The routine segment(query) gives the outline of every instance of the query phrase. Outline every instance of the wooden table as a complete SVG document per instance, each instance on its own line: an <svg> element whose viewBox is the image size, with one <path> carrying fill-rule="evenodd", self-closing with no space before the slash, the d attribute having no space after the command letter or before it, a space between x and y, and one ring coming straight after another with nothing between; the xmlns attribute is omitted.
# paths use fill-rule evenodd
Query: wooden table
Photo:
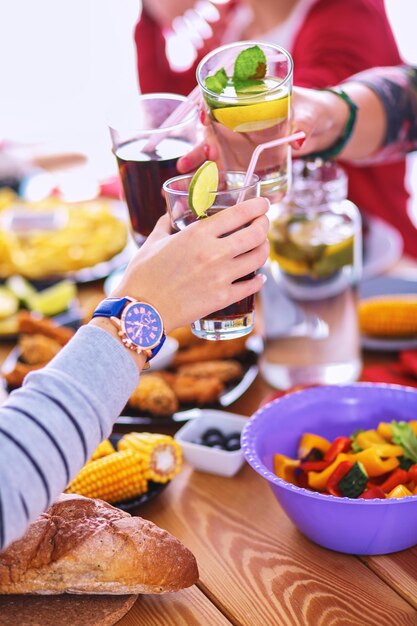
<svg viewBox="0 0 417 626"><path fill-rule="evenodd" d="M178 593L159 596L141 596L127 615L119 622L119 626L213 626L230 624L246 626L304 625L313 626L403 626L417 624L417 547L400 553L377 557L355 557L328 551L307 540L294 526L281 509L267 483L246 464L235 478L224 478L198 472L187 466L158 498L140 509L139 513L172 533L191 549L199 563L200 579L196 586ZM228 410L250 416L257 408L261 400L272 391L259 377L247 392ZM98 285L81 288L82 302L94 303L101 297ZM392 359L392 355L366 354L366 363ZM4 358L11 346L0 347L0 361Z"/></svg>

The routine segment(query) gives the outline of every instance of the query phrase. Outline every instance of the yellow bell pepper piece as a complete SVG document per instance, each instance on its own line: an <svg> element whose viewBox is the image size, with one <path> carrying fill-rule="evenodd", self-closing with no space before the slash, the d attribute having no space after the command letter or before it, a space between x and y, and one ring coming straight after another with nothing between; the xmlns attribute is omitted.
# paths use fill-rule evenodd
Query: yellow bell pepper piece
<svg viewBox="0 0 417 626"><path fill-rule="evenodd" d="M402 498L408 496L412 496L413 494L405 485L401 484L395 487L387 496L387 498L393 498L397 499Z"/></svg>
<svg viewBox="0 0 417 626"><path fill-rule="evenodd" d="M364 431L358 434L355 438L355 440L360 447L364 449L376 444L386 444L386 440L375 430L367 430L369 431Z"/></svg>
<svg viewBox="0 0 417 626"><path fill-rule="evenodd" d="M296 468L300 465L300 460L295 460L291 458L284 455L278 454L274 454L274 473L280 478L284 480L289 483L296 484L295 476L295 472Z"/></svg>
<svg viewBox="0 0 417 626"><path fill-rule="evenodd" d="M349 455L343 453L339 453L334 462L325 469L320 472L313 471L309 471L307 475L308 477L308 485L313 489L320 491L324 491L328 479L339 464L343 461L348 460Z"/></svg>
<svg viewBox="0 0 417 626"><path fill-rule="evenodd" d="M365 449L373 447L377 450L380 457L388 457L403 456L404 452L401 446L392 445L387 443L387 442L379 433L374 430L369 430L358 434L355 439L357 443L361 448Z"/></svg>
<svg viewBox="0 0 417 626"><path fill-rule="evenodd" d="M384 439L391 442L392 438L392 428L390 424L385 422L380 422L378 425L377 429L377 433Z"/></svg>
<svg viewBox="0 0 417 626"><path fill-rule="evenodd" d="M399 462L397 458L393 457L383 460L379 455L376 447L370 447L358 453L347 455L349 460L361 462L365 468L370 478L371 477L375 477L386 473L398 467L399 466Z"/></svg>
<svg viewBox="0 0 417 626"><path fill-rule="evenodd" d="M309 433L304 433L301 438L299 445L298 452L298 458L302 459L314 448L319 449L324 455L329 448L330 448L331 444L328 440L318 435Z"/></svg>

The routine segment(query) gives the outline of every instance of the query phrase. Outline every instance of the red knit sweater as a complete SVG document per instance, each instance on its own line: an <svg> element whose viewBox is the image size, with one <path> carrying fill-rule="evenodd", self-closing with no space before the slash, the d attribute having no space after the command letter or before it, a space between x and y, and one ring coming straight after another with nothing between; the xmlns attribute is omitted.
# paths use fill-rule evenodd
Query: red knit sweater
<svg viewBox="0 0 417 626"><path fill-rule="evenodd" d="M376 66L398 65L401 60L386 14L383 0L319 0L311 9L295 38L291 52L294 62L294 84L307 87L323 87L337 84L359 71ZM417 257L417 231L407 213L408 194L404 186L405 162L401 161L393 164L361 167L346 165L349 178L349 197L363 211L371 215L378 216L394 225L404 237L405 252ZM182 73L172 71L165 55L165 40L160 28L144 12L136 27L135 40L137 49L139 81L142 92L172 91L188 94L196 84L195 69L200 59L207 49L202 50L192 68Z"/></svg>

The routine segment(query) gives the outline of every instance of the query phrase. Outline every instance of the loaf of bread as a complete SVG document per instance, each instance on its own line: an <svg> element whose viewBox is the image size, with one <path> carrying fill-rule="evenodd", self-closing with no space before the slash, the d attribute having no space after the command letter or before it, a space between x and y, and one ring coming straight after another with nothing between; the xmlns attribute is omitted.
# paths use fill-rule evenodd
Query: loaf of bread
<svg viewBox="0 0 417 626"><path fill-rule="evenodd" d="M173 592L192 585L198 580L198 570L194 556L179 540L150 522L122 511L102 501L85 498L77 495L64 495L30 526L25 536L14 543L0 555L0 594L59 594L66 593L89 594L136 594Z"/></svg>

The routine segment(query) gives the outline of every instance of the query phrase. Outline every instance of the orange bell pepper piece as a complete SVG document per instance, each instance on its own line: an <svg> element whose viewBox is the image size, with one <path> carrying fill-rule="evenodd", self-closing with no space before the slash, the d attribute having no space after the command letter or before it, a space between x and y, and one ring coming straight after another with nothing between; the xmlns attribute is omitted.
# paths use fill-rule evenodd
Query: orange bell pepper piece
<svg viewBox="0 0 417 626"><path fill-rule="evenodd" d="M295 470L300 466L300 460L295 460L291 458L284 455L278 454L274 454L274 473L280 478L288 482L293 484L297 484L295 477Z"/></svg>
<svg viewBox="0 0 417 626"><path fill-rule="evenodd" d="M380 457L376 448L374 447L370 447L358 453L347 455L350 460L361 462L365 468L369 476L372 477L380 476L393 470L399 466L399 460L395 457L388 458L384 460Z"/></svg>
<svg viewBox="0 0 417 626"><path fill-rule="evenodd" d="M318 435L313 434L309 433L304 433L301 438L299 445L297 457L301 459L307 456L310 451L315 448L321 451L324 455L330 447L331 445L330 441Z"/></svg>
<svg viewBox="0 0 417 626"><path fill-rule="evenodd" d="M369 430L358 433L355 438L357 443L360 447L364 449L376 444L386 444L386 440L375 430Z"/></svg>

